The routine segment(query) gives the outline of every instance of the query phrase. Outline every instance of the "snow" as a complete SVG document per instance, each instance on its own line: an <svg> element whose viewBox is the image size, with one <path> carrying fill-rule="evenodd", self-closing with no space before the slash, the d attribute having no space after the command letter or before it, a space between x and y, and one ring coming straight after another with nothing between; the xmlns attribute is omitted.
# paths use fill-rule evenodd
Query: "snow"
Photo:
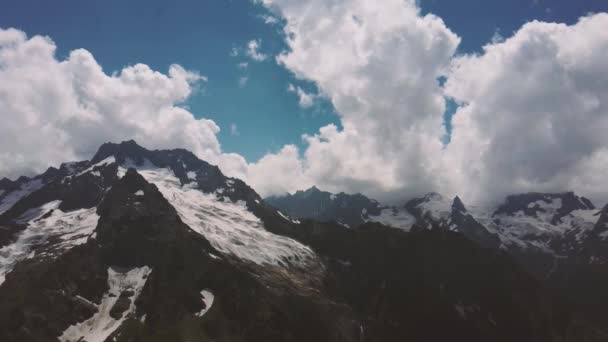
<svg viewBox="0 0 608 342"><path fill-rule="evenodd" d="M28 181L21 185L20 188L5 194L4 197L0 198L0 215L8 210L21 199L26 196L39 189L44 185L41 179L35 179Z"/></svg>
<svg viewBox="0 0 608 342"><path fill-rule="evenodd" d="M338 197L334 194L330 194L330 200L332 201L336 199Z"/></svg>
<svg viewBox="0 0 608 342"><path fill-rule="evenodd" d="M448 199L437 193L430 193L425 196L426 201L421 203L416 207L422 210L423 215L427 215L435 221L446 221L450 219L451 213L452 202Z"/></svg>
<svg viewBox="0 0 608 342"><path fill-rule="evenodd" d="M289 221L296 224L298 224L301 222L298 220L292 219L282 213L281 211L277 210L277 212L280 216Z"/></svg>
<svg viewBox="0 0 608 342"><path fill-rule="evenodd" d="M143 190L139 190L135 192L134 195L138 196L142 196L144 195L144 191Z"/></svg>
<svg viewBox="0 0 608 342"><path fill-rule="evenodd" d="M227 179L226 182L225 182L228 187L230 187L234 185L234 180L230 179Z"/></svg>
<svg viewBox="0 0 608 342"><path fill-rule="evenodd" d="M74 177L78 177L89 172L93 171L94 168L111 164L116 162L116 160L114 156L110 156L97 163L92 165L88 168L82 171ZM96 176L99 176L99 173L97 172Z"/></svg>
<svg viewBox="0 0 608 342"><path fill-rule="evenodd" d="M70 326L58 339L63 342L74 342L78 341L95 342L104 342L114 331L120 327L130 314L134 313L136 308L135 302L145 285L147 279L152 270L149 267L145 266L140 268L135 268L125 273L118 272L111 268L108 268L108 290L104 295L100 303L97 307L98 311L90 318L82 322ZM129 308L125 311L120 319L115 319L110 316L110 311L122 293L127 290L133 291L133 295L129 297L131 302Z"/></svg>
<svg viewBox="0 0 608 342"><path fill-rule="evenodd" d="M15 242L0 249L0 284L4 283L5 275L11 271L16 263L24 259L39 254L54 256L86 242L90 236L94 233L99 217L96 212L96 208L81 209L65 213L58 209L61 201L52 201L39 207L28 210L17 219L17 223L27 224L26 228L20 232ZM40 218L52 211L48 217Z"/></svg>
<svg viewBox="0 0 608 342"><path fill-rule="evenodd" d="M312 250L304 245L292 239L271 233L265 230L262 221L246 208L245 202L220 201L214 193L205 193L196 188L196 183L182 185L171 169L156 167L147 160L141 166L136 166L138 171L147 181L156 185L163 195L177 211L184 223L188 225L191 229L205 237L220 252L259 264L284 265L294 263L303 263L314 256ZM121 167L118 174L123 174L127 171Z"/></svg>
<svg viewBox="0 0 608 342"><path fill-rule="evenodd" d="M597 220L597 210L587 210L583 209L575 210L561 218L561 222L555 224L551 222L554 216L563 204L560 198L547 198L529 204L528 208L543 209L536 211L536 216L527 216L523 211L519 211L512 215L503 214L499 215L492 215L492 210L478 210L474 207L468 208L470 212L478 222L487 227L490 232L498 234L502 242L507 245L515 245L523 248L530 247L535 247L555 255L555 251L551 248L550 243L553 238L569 235L574 236L574 241L581 244L593 228Z"/></svg>
<svg viewBox="0 0 608 342"><path fill-rule="evenodd" d="M196 173L192 171L188 171L187 173L187 177L191 180L195 181L197 178Z"/></svg>
<svg viewBox="0 0 608 342"><path fill-rule="evenodd" d="M402 229L406 231L410 230L416 221L415 217L408 212L404 209L390 208L383 208L378 216L369 215L366 221L371 222L375 222L383 224L392 227Z"/></svg>
<svg viewBox="0 0 608 342"><path fill-rule="evenodd" d="M208 312L212 305L214 301L214 296L210 291L206 290L202 290L201 293L202 300L205 305L205 309L204 307L200 312L196 314L196 316L201 317L206 313Z"/></svg>

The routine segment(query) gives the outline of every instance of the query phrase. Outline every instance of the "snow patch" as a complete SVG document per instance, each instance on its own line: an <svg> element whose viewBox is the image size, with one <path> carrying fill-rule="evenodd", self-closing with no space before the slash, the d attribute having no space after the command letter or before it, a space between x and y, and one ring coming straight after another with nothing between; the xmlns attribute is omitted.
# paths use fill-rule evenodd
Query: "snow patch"
<svg viewBox="0 0 608 342"><path fill-rule="evenodd" d="M116 162L116 160L114 156L110 156L97 163L92 165L88 168L82 171L74 177L78 177L89 172L93 171L94 168L103 166L111 164ZM96 176L99 176L99 172L97 172Z"/></svg>
<svg viewBox="0 0 608 342"><path fill-rule="evenodd" d="M214 296L210 291L206 290L202 290L201 293L202 300L205 306L201 311L196 314L196 316L201 317L206 313L208 312L212 305L214 301Z"/></svg>
<svg viewBox="0 0 608 342"><path fill-rule="evenodd" d="M277 210L277 213L283 218L293 223L298 224L301 222L298 220L292 219L285 215L279 210Z"/></svg>
<svg viewBox="0 0 608 342"><path fill-rule="evenodd" d="M4 282L6 274L10 272L16 263L33 255L41 255L56 256L80 244L84 244L93 233L97 225L99 217L96 212L96 208L81 209L65 213L58 208L62 201L52 201L39 207L28 210L17 219L17 223L27 224L26 228L20 233L16 241L0 249L0 285Z"/></svg>
<svg viewBox="0 0 608 342"><path fill-rule="evenodd" d="M84 321L71 326L58 338L63 342L75 342L79 341L94 342L104 342L127 318L130 314L134 313L136 308L135 302L145 285L147 279L152 270L149 267L145 266L140 268L135 268L125 273L120 273L108 267L108 285L109 289L104 295L99 305L97 305L98 311L90 318ZM128 290L132 292L129 308L125 311L120 319L115 319L110 316L110 311L123 292Z"/></svg>
<svg viewBox="0 0 608 342"><path fill-rule="evenodd" d="M135 192L134 195L139 196L144 196L144 192L143 190L139 190Z"/></svg>

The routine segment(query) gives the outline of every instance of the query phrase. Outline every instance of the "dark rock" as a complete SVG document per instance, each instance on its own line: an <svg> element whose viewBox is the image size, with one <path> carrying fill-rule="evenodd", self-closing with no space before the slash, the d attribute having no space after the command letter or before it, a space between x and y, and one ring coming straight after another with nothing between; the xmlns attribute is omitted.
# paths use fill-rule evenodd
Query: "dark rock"
<svg viewBox="0 0 608 342"><path fill-rule="evenodd" d="M124 296L121 294L111 309L109 314L113 318L118 320L118 319L122 318L124 312L129 309L129 308L131 304L131 300L128 296Z"/></svg>

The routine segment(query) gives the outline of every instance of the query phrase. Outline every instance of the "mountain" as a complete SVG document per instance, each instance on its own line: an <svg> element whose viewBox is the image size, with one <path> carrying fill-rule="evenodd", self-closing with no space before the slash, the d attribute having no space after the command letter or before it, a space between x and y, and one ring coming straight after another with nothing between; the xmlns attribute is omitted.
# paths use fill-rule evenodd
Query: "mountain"
<svg viewBox="0 0 608 342"><path fill-rule="evenodd" d="M90 161L66 163L37 177L1 181L0 216L0 341L386 341L405 340L446 341L577 341L602 334L576 320L569 302L555 297L540 280L528 273L505 249L481 247L473 217L459 200L451 204L446 222L431 222L431 228L412 222L446 216L436 205L447 201L433 195L424 201L399 208L383 207L360 196L342 195L341 224L297 219L272 207L242 180L227 177L215 166L201 160L187 150L148 150L131 141L103 144ZM373 220L407 215L412 223L395 230ZM314 189L310 193L326 204L326 194ZM345 209L356 206L360 222Z"/></svg>
<svg viewBox="0 0 608 342"><path fill-rule="evenodd" d="M548 288L553 290L560 296L568 299L578 316L586 322L590 320L597 326L608 327L608 320L597 320L608 301L604 290L608 285L608 206L599 211L590 200L570 192L558 193L531 193L510 195L496 208L467 207L457 195L452 201L437 193L431 193L407 201L403 206L393 207L392 212L402 212L401 216L409 215L412 219L405 225L385 220L382 224L407 231L449 231L459 233L464 237L486 248L505 251L531 274ZM288 207L284 206L285 200L279 201L275 200L270 203L287 213L302 218L314 218L314 214L301 211L295 214ZM306 209L306 199L288 195L292 207ZM362 222L369 221L369 215L353 206L352 211L359 212Z"/></svg>
<svg viewBox="0 0 608 342"><path fill-rule="evenodd" d="M548 270L545 265L536 271L548 273L552 267L553 259L579 255L588 243L595 235L597 241L604 241L603 237L608 237L608 213L603 216L590 200L570 192L552 194L534 193L511 195L495 209L482 209L475 207L468 209L458 196L451 200L438 193L429 193L421 197L412 199L399 206L383 206L376 201L359 194L355 195L340 194L336 195L313 188L305 191L299 191L292 195L268 198L267 202L289 215L301 219L312 219L322 221L350 222L349 226L353 227L371 221L407 231L416 230L447 230L461 233L469 239L489 248L501 248L512 251L540 254L550 258ZM391 217L408 217L402 220L391 219ZM590 255L589 258L600 258L600 255Z"/></svg>
<svg viewBox="0 0 608 342"><path fill-rule="evenodd" d="M281 197L278 196L266 198L265 201L269 204L294 217L312 219L323 222L334 221L349 226L356 226L367 222L360 213L365 212L369 215L376 216L380 214L381 210L379 203L360 194L356 194L352 195L343 193L337 194L332 194L326 191L322 191L315 187L309 189L304 191L298 191L292 195Z"/></svg>

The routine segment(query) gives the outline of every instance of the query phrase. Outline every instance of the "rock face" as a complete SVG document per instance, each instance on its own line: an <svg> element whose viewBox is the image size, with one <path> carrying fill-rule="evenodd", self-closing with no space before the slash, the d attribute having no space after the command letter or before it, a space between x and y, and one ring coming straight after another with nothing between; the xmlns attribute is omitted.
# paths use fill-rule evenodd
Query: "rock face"
<svg viewBox="0 0 608 342"><path fill-rule="evenodd" d="M587 320L594 328L576 323L569 303L553 296L542 282L530 275L512 259L508 251L497 248L497 235L487 230L457 197L453 202L435 194L400 208L386 208L360 196L331 196L314 189L309 192L323 204L346 203L333 209L342 216L340 224L290 218L300 216L274 209L242 181L224 176L219 169L182 150L149 151L131 141L118 144L104 144L91 161L65 164L44 176L0 183L5 191L0 203L5 209L0 217L4 241L0 254L0 341L359 341L580 341L589 338L600 320ZM375 221L403 223L403 229L391 229ZM593 240L582 243L593 251ZM594 236L600 236L605 229L601 225Z"/></svg>
<svg viewBox="0 0 608 342"><path fill-rule="evenodd" d="M322 222L334 221L349 226L357 226L366 222L365 218L370 215L375 216L379 215L382 209L377 201L371 200L360 194L351 195L342 193L338 194L332 194L328 192L322 191L315 187L303 191L299 191L292 195L266 198L266 202L293 217L300 218L313 219Z"/></svg>

